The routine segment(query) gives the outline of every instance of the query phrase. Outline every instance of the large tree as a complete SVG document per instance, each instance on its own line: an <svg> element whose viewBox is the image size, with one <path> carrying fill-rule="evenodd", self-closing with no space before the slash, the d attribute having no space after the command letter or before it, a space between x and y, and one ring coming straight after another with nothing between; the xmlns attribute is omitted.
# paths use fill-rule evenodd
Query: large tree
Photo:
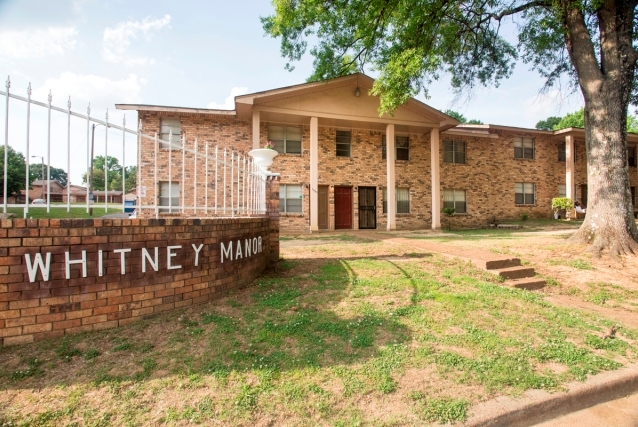
<svg viewBox="0 0 638 427"><path fill-rule="evenodd" d="M40 161L36 163L30 163L29 167L30 173L30 183L37 179L42 181L42 173L46 174L48 167L45 163L44 167ZM50 180L57 180L63 187L67 185L67 173L64 169L51 166L50 171Z"/></svg>
<svg viewBox="0 0 638 427"><path fill-rule="evenodd" d="M273 0L275 14L261 19L265 30L273 37L280 37L282 55L292 61L299 60L305 53L309 39L316 43L312 50L315 68L326 78L344 75L350 63L342 61L348 55L361 70L366 64L380 73L370 93L380 96L380 112L391 112L419 92L428 93L428 84L446 71L450 76L453 88L460 93L477 85L497 84L512 73L517 59L522 59L546 78L546 88L556 84L565 75L581 91L585 102L585 124L588 170L588 211L584 223L572 239L592 244L594 251L609 247L613 253L638 253L638 232L632 213L627 157L626 126L628 104L638 102L635 80L637 59L635 24L637 0L337 0ZM516 19L518 45L511 44L500 32L505 19Z"/></svg>
<svg viewBox="0 0 638 427"><path fill-rule="evenodd" d="M108 177L108 191L117 191L122 190L122 167L119 163L119 159L108 155L107 161ZM101 191L105 190L104 185L104 156L98 156L94 158L93 167L93 190ZM127 192L136 187L137 166L125 166L126 192ZM88 183L88 171L82 175L83 183Z"/></svg>
<svg viewBox="0 0 638 427"><path fill-rule="evenodd" d="M26 162L23 154L14 150L11 146L8 146L7 153L7 191L8 195L16 194L25 188ZM0 195L4 197L4 146L0 146Z"/></svg>

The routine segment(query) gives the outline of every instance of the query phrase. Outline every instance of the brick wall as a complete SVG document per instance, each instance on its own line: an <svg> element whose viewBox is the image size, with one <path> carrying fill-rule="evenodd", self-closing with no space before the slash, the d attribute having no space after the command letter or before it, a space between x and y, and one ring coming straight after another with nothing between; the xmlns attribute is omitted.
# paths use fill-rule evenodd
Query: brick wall
<svg viewBox="0 0 638 427"><path fill-rule="evenodd" d="M37 220L2 220L0 224L0 345L17 344L71 333L116 327L159 312L217 299L231 291L245 286L261 273L271 258L278 259L278 193L276 179L271 188L270 217L227 219ZM48 281L39 269L31 279L27 263L34 265L38 252L46 264L46 254L51 253ZM232 259L221 262L221 243L227 248L233 241ZM84 278L82 263L69 264L68 280L66 256L72 261L82 260L84 250L87 274ZM257 246L260 237L262 252L254 253ZM100 251L102 251L102 276L99 269ZM236 252L237 240L242 244L241 253ZM143 255L143 247L148 251L151 261ZM250 238L250 257L245 245ZM153 262L158 262L157 271L153 270ZM196 261L196 247L200 251ZM126 258L122 270L122 256ZM155 247L160 255L155 258ZM124 249L131 252L113 252Z"/></svg>

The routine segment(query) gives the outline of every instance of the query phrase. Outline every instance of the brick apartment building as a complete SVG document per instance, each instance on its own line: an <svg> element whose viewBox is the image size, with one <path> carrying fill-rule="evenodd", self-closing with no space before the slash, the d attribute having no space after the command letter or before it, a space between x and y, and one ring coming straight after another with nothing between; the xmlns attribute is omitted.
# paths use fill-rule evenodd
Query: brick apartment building
<svg viewBox="0 0 638 427"><path fill-rule="evenodd" d="M587 203L587 176L584 130L572 128L554 132L497 125L461 125L454 119L413 98L391 115L378 115L379 98L367 94L374 81L361 73L325 81L270 90L236 97L234 111L124 104L115 105L118 109L137 110L144 132L167 140L169 131L173 132L173 140L183 137L190 148L197 138L198 150L231 148L244 154L272 140L278 153L270 170L281 174L280 191L281 231L312 231L324 229L412 229L441 227L441 207L455 207L454 225L470 227L486 225L490 220L518 219L524 212L533 218L551 218L551 198L565 196ZM158 195L169 185L173 187L174 205L193 203L194 161L176 150L172 151L172 167L178 172L185 157L185 183L176 172L169 184L168 167L169 149L159 149L156 181L154 177L154 142L143 138L140 147L140 185L150 190L156 186ZM638 182L636 155L638 135L628 134L631 189L635 207ZM205 175L200 165L197 174L197 205L203 204ZM140 204L153 204L153 192L149 191ZM159 203L163 205L167 197L160 196Z"/></svg>

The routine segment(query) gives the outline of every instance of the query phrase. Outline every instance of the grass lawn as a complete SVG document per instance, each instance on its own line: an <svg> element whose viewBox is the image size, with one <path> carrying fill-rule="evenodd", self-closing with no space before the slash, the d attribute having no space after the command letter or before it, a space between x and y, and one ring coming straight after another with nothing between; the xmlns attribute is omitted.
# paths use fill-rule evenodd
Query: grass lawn
<svg viewBox="0 0 638 427"><path fill-rule="evenodd" d="M71 205L70 212L67 212L65 204L53 204L53 202L49 213L47 213L46 205L33 205L29 206L28 219L67 219L71 218L75 219L86 218L97 218L106 214L117 213L121 213L122 211L121 204L109 205L108 212L106 212L104 207L95 207L93 210L93 216L91 216L86 211L86 205ZM17 218L24 218L23 208L7 208L7 212L15 214Z"/></svg>
<svg viewBox="0 0 638 427"><path fill-rule="evenodd" d="M616 339L602 340L599 336L614 322L597 314L556 306L546 301L543 294L505 288L495 277L468 264L430 254L413 247L391 246L375 240L357 241L338 237L306 249L289 249L290 258L255 282L254 286L220 301L162 315L113 330L83 334L27 345L0 349L0 426L117 425L200 425L383 426L406 426L463 421L476 403L500 395L515 395L529 389L560 390L563 384L636 361L638 330L624 326ZM591 289L591 299L627 298L619 289L601 286Z"/></svg>

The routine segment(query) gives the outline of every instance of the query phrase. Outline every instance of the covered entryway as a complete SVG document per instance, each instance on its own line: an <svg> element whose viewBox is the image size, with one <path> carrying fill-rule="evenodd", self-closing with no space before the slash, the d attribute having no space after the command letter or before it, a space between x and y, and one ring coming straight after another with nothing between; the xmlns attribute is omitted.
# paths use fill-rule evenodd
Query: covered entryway
<svg viewBox="0 0 638 427"><path fill-rule="evenodd" d="M376 187L359 187L358 192L359 225L359 229L376 229Z"/></svg>
<svg viewBox="0 0 638 427"><path fill-rule="evenodd" d="M335 186L334 191L335 217L335 229L352 229L352 187L341 187Z"/></svg>
<svg viewBox="0 0 638 427"><path fill-rule="evenodd" d="M328 186L319 186L318 203L318 229L329 229L329 208L328 210L329 202L329 195Z"/></svg>

